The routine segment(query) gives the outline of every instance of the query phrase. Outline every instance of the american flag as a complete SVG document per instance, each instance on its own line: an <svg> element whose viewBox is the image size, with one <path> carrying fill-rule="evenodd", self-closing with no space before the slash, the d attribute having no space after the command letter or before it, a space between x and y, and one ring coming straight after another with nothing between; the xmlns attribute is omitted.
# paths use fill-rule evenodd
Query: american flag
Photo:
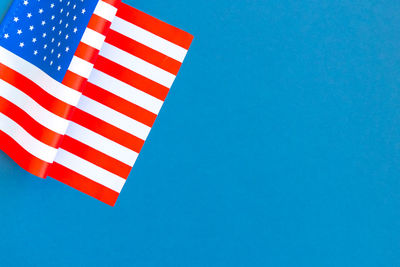
<svg viewBox="0 0 400 267"><path fill-rule="evenodd" d="M15 0L0 27L0 148L26 170L41 178L52 177L110 205L114 205L163 104L189 48L193 37L189 34L163 22L117 0Z"/></svg>

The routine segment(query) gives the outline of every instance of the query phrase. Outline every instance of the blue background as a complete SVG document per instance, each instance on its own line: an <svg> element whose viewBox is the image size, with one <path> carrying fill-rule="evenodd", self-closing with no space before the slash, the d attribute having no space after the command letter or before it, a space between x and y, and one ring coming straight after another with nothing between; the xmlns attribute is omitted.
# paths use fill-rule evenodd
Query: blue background
<svg viewBox="0 0 400 267"><path fill-rule="evenodd" d="M30 264L37 266L313 266L400 266L400 1L318 0L313 1L263 0L177 1L128 1L145 11L192 33L195 39L181 72L116 206L112 208L51 179L42 180L25 173L5 155L0 153L0 261L2 266L18 266ZM9 4L9 0L0 2L3 13Z"/></svg>

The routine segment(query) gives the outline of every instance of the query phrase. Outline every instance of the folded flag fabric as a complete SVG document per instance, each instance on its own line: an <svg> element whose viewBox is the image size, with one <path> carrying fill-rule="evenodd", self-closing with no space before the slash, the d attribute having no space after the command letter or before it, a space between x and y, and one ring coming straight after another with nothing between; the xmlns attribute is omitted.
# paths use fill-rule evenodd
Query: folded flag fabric
<svg viewBox="0 0 400 267"><path fill-rule="evenodd" d="M116 0L15 0L0 27L0 149L9 155L16 163L29 172L42 178L49 176L81 191L110 205L114 205L163 104L191 44L193 37L189 34Z"/></svg>

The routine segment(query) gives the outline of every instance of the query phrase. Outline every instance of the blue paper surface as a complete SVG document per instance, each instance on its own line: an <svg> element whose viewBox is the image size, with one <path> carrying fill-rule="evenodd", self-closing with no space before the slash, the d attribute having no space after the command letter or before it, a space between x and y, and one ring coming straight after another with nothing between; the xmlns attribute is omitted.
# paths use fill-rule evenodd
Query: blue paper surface
<svg viewBox="0 0 400 267"><path fill-rule="evenodd" d="M111 208L52 179L41 180L23 171L4 154L0 152L0 261L2 266L170 266L197 267L334 266L400 266L400 93L400 1L270 1L248 0L192 1L148 1L127 1L138 8L185 30L196 37L161 113L115 207ZM1 9L4 13L10 1L0 1Z"/></svg>

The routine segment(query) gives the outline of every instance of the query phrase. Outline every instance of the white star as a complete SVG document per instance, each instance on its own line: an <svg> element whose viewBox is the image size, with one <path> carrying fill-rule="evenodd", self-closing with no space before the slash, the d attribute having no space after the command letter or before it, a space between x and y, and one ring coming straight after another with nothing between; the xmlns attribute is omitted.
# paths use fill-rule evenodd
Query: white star
<svg viewBox="0 0 400 267"><path fill-rule="evenodd" d="M61 70L61 66L58 66L57 70L60 71Z"/></svg>
<svg viewBox="0 0 400 267"><path fill-rule="evenodd" d="M76 4L74 4L73 9L77 8L76 7Z"/></svg>
<svg viewBox="0 0 400 267"><path fill-rule="evenodd" d="M67 46L65 50L67 52L71 49Z"/></svg>
<svg viewBox="0 0 400 267"><path fill-rule="evenodd" d="M49 6L52 8L54 8L55 4L53 3Z"/></svg>
<svg viewBox="0 0 400 267"><path fill-rule="evenodd" d="M52 31L55 31L55 26L53 26L52 29Z"/></svg>
<svg viewBox="0 0 400 267"><path fill-rule="evenodd" d="M43 26L47 23L44 21L42 21L41 24Z"/></svg>
<svg viewBox="0 0 400 267"><path fill-rule="evenodd" d="M82 14L85 14L86 10L87 9L82 9Z"/></svg>
<svg viewBox="0 0 400 267"><path fill-rule="evenodd" d="M54 53L54 49L52 49L51 52L52 55Z"/></svg>
<svg viewBox="0 0 400 267"><path fill-rule="evenodd" d="M67 6L71 5L70 4L70 1L68 1Z"/></svg>
<svg viewBox="0 0 400 267"><path fill-rule="evenodd" d="M42 36L44 38L48 35L45 33L43 33Z"/></svg>
<svg viewBox="0 0 400 267"><path fill-rule="evenodd" d="M73 31L75 32L73 33L75 33L79 30L75 27Z"/></svg>
<svg viewBox="0 0 400 267"><path fill-rule="evenodd" d="M53 44L55 40L55 38L52 38L51 41Z"/></svg>
<svg viewBox="0 0 400 267"><path fill-rule="evenodd" d="M58 42L57 46L60 47L61 43L62 42Z"/></svg>
<svg viewBox="0 0 400 267"><path fill-rule="evenodd" d="M4 33L4 38L7 39L9 38L9 34L7 32L5 35Z"/></svg>
<svg viewBox="0 0 400 267"><path fill-rule="evenodd" d="M37 55L38 53L38 51L36 49L34 52L34 55Z"/></svg>
<svg viewBox="0 0 400 267"><path fill-rule="evenodd" d="M62 8L60 11L60 13L63 13L64 9Z"/></svg>
<svg viewBox="0 0 400 267"><path fill-rule="evenodd" d="M51 61L50 64L51 67L53 65L53 61Z"/></svg>
<svg viewBox="0 0 400 267"><path fill-rule="evenodd" d="M77 16L74 16L73 18L74 22L77 18Z"/></svg>
<svg viewBox="0 0 400 267"><path fill-rule="evenodd" d="M23 6L24 5L26 6L30 3L26 0L23 2Z"/></svg>
<svg viewBox="0 0 400 267"><path fill-rule="evenodd" d="M68 22L65 26L65 28L68 28L69 26Z"/></svg>
<svg viewBox="0 0 400 267"><path fill-rule="evenodd" d="M61 56L60 52L57 56L57 58L60 58Z"/></svg>
<svg viewBox="0 0 400 267"><path fill-rule="evenodd" d="M31 18L32 16L31 12L30 14L29 12L27 15L28 18Z"/></svg>
<svg viewBox="0 0 400 267"><path fill-rule="evenodd" d="M33 31L34 27L32 24L29 28L30 31Z"/></svg>
<svg viewBox="0 0 400 267"><path fill-rule="evenodd" d="M19 45L21 48L24 47L24 43L22 41Z"/></svg>
<svg viewBox="0 0 400 267"><path fill-rule="evenodd" d="M36 43L37 39L35 38L33 38L32 41L34 43Z"/></svg>
<svg viewBox="0 0 400 267"><path fill-rule="evenodd" d="M67 12L66 16L69 17L70 12Z"/></svg>
<svg viewBox="0 0 400 267"><path fill-rule="evenodd" d="M46 49L48 46L46 43L43 48Z"/></svg>
<svg viewBox="0 0 400 267"><path fill-rule="evenodd" d="M69 37L68 33L65 37L65 39L68 39Z"/></svg>
<svg viewBox="0 0 400 267"><path fill-rule="evenodd" d="M18 17L14 17L13 21L16 22L20 21L19 20L19 18Z"/></svg>
<svg viewBox="0 0 400 267"><path fill-rule="evenodd" d="M62 31L60 29L59 34L60 36L62 32Z"/></svg>
<svg viewBox="0 0 400 267"><path fill-rule="evenodd" d="M51 20L54 20L55 18L54 14L53 16L52 14Z"/></svg>
<svg viewBox="0 0 400 267"><path fill-rule="evenodd" d="M47 57L48 56L44 56L43 61L46 61Z"/></svg>
<svg viewBox="0 0 400 267"><path fill-rule="evenodd" d="M20 30L17 30L17 34L19 35L22 34L22 30L18 29Z"/></svg>
<svg viewBox="0 0 400 267"><path fill-rule="evenodd" d="M59 24L62 24L62 18L59 22Z"/></svg>
<svg viewBox="0 0 400 267"><path fill-rule="evenodd" d="M43 9L39 9L39 13L42 14L43 13Z"/></svg>

